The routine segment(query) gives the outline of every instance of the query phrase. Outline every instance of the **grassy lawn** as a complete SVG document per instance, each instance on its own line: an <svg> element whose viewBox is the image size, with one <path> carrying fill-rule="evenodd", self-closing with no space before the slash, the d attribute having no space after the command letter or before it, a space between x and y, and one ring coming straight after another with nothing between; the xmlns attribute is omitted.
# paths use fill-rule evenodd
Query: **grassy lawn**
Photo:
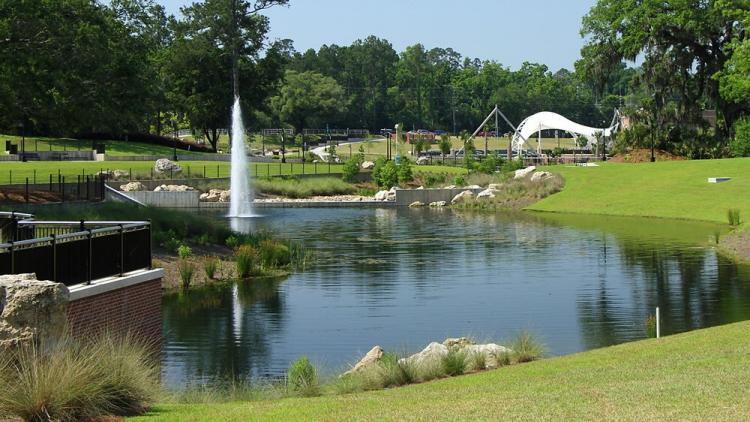
<svg viewBox="0 0 750 422"><path fill-rule="evenodd" d="M92 146L92 140L81 140L66 138L31 137L27 136L25 142L25 146L26 152L45 151L66 151L91 150ZM96 141L96 143L106 143L106 154L116 156L149 155L160 155L171 156L173 152L172 148L165 146L134 142L111 140L105 141ZM21 144L23 139L19 136L7 135L0 135L0 141L10 140L17 144L19 152L22 152ZM193 154L195 153L184 150L178 150L178 154Z"/></svg>
<svg viewBox="0 0 750 422"><path fill-rule="evenodd" d="M551 196L531 206L530 210L593 214L677 218L727 223L727 210L731 208L740 209L743 220L750 216L750 159L741 159L677 161L635 164L606 163L598 167L552 166L545 169L563 175L566 180L566 185L562 192ZM707 178L720 176L733 178L730 182L709 185Z"/></svg>
<svg viewBox="0 0 750 422"><path fill-rule="evenodd" d="M742 420L750 417L750 397L747 380L750 375L749 337L750 321L697 331L654 340L646 340L527 364L511 366L488 372L389 390L338 396L214 404L158 405L148 416L132 419L139 421L164 420L184 421L265 420L456 420L464 419L541 420Z"/></svg>

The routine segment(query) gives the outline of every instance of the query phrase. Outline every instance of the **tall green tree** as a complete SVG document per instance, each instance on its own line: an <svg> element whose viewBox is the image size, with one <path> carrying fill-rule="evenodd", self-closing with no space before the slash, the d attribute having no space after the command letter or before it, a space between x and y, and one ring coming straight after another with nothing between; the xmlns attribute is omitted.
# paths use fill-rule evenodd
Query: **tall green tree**
<svg viewBox="0 0 750 422"><path fill-rule="evenodd" d="M271 102L272 106L277 112L281 121L291 123L299 132L309 125L315 127L321 127L327 122L333 121L344 112L349 104L349 100L341 86L333 78L310 71L300 73L293 70L288 70L285 76L284 83L278 95L272 98Z"/></svg>

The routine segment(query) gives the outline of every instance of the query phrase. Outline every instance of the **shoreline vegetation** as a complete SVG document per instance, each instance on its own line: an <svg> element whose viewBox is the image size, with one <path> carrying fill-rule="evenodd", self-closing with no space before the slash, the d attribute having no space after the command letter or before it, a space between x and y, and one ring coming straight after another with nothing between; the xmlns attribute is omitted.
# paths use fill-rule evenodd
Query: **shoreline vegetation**
<svg viewBox="0 0 750 422"><path fill-rule="evenodd" d="M411 418L440 419L456 412L476 418L533 418L550 417L598 420L615 418L636 419L707 419L738 420L750 406L750 397L744 394L746 381L750 374L750 356L744 352L750 344L746 335L750 322L741 322L718 327L708 328L656 339L643 340L566 356L545 359L521 365L513 365L466 376L448 378L394 389L307 398L264 397L262 392L244 390L230 383L222 393L187 395L178 403L164 401L133 421L178 420L241 420L249 418L266 419L274 418L343 420L360 419L407 419Z"/></svg>

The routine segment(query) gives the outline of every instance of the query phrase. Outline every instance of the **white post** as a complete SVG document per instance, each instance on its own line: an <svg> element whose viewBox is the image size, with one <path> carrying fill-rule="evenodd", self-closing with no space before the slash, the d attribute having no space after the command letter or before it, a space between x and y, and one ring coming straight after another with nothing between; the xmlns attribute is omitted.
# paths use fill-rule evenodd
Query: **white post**
<svg viewBox="0 0 750 422"><path fill-rule="evenodd" d="M542 146L541 148L542 140L542 135L541 130L542 132L542 126L540 122L539 126L538 137L538 155L541 156Z"/></svg>
<svg viewBox="0 0 750 422"><path fill-rule="evenodd" d="M656 338L660 338L660 312L659 307L656 307Z"/></svg>

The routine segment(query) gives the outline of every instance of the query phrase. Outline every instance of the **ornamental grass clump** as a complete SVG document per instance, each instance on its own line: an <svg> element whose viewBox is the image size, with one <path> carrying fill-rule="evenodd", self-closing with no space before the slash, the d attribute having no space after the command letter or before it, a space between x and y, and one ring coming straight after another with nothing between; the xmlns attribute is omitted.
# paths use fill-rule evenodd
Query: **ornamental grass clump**
<svg viewBox="0 0 750 422"><path fill-rule="evenodd" d="M206 257L203 261L203 268L205 273L208 280L212 280L215 278L216 274L219 264L219 259L215 257Z"/></svg>
<svg viewBox="0 0 750 422"><path fill-rule="evenodd" d="M180 276L183 290L189 289L192 279L195 270L193 264L188 260L192 255L192 249L188 246L184 245L180 245L178 249L179 260L178 265L178 269Z"/></svg>
<svg viewBox="0 0 750 422"><path fill-rule="evenodd" d="M235 260L237 272L237 276L240 278L246 278L257 273L259 268L260 260L258 251L255 247L248 245L240 245L235 251Z"/></svg>
<svg viewBox="0 0 750 422"><path fill-rule="evenodd" d="M657 326L656 317L653 315L648 315L650 316L646 319L645 326L646 334L648 338L656 338L657 336Z"/></svg>
<svg viewBox="0 0 750 422"><path fill-rule="evenodd" d="M307 357L305 355L291 364L288 370L287 379L287 384L289 392L305 397L311 397L320 395L321 390L318 377L317 371Z"/></svg>
<svg viewBox="0 0 750 422"><path fill-rule="evenodd" d="M464 350L456 349L451 349L442 359L441 361L444 373L449 376L456 376L464 374L467 368L467 354Z"/></svg>
<svg viewBox="0 0 750 422"><path fill-rule="evenodd" d="M108 335L101 335L85 341L74 340L67 337L50 344L27 344L5 352L0 357L0 415L12 416L29 421L58 420L62 421L85 420L95 420L107 415L126 416L143 413L147 407L160 394L157 363L152 354L153 348L131 336L115 337Z"/></svg>
<svg viewBox="0 0 750 422"><path fill-rule="evenodd" d="M736 209L728 209L727 214L728 222L730 226L735 227L740 225L741 223L740 214L740 210Z"/></svg>
<svg viewBox="0 0 750 422"><path fill-rule="evenodd" d="M264 268L277 268L286 266L291 263L291 254L288 246L275 240L267 239L259 242L259 250L261 262Z"/></svg>
<svg viewBox="0 0 750 422"><path fill-rule="evenodd" d="M532 334L523 330L516 337L511 346L513 359L517 363L523 363L537 360L543 357L546 352L546 347Z"/></svg>

